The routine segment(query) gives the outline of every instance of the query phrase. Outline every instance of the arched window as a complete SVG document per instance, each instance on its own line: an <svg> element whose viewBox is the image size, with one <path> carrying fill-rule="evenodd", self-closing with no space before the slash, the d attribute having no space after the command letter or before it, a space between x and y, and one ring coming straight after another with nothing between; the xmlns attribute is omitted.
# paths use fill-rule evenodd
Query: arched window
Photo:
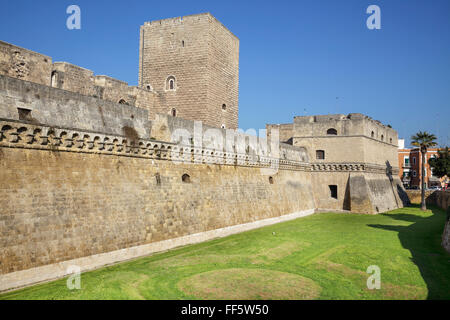
<svg viewBox="0 0 450 320"><path fill-rule="evenodd" d="M190 176L187 174L183 174L182 177L182 182L186 183L190 183L191 182L190 180Z"/></svg>
<svg viewBox="0 0 450 320"><path fill-rule="evenodd" d="M225 111L226 111L227 106L225 105L227 104L223 104L222 106L222 110Z"/></svg>
<svg viewBox="0 0 450 320"><path fill-rule="evenodd" d="M177 90L176 89L176 80L174 76L169 76L166 81L166 90L173 91Z"/></svg>
<svg viewBox="0 0 450 320"><path fill-rule="evenodd" d="M337 135L337 130L333 128L331 128L327 130L327 135Z"/></svg>
<svg viewBox="0 0 450 320"><path fill-rule="evenodd" d="M274 183L273 177L271 175L269 178L269 183L272 184Z"/></svg>
<svg viewBox="0 0 450 320"><path fill-rule="evenodd" d="M171 112L172 117L176 117L177 115L177 111L174 107L173 109L172 107Z"/></svg>
<svg viewBox="0 0 450 320"><path fill-rule="evenodd" d="M381 135L381 141L384 141L384 135Z"/></svg>
<svg viewBox="0 0 450 320"><path fill-rule="evenodd" d="M320 160L324 160L325 158L325 151L323 150L316 150L316 159Z"/></svg>
<svg viewBox="0 0 450 320"><path fill-rule="evenodd" d="M374 138L374 131L372 131L371 134L371 138Z"/></svg>
<svg viewBox="0 0 450 320"><path fill-rule="evenodd" d="M147 83L146 88L148 91L152 91L152 87L149 83L148 85Z"/></svg>

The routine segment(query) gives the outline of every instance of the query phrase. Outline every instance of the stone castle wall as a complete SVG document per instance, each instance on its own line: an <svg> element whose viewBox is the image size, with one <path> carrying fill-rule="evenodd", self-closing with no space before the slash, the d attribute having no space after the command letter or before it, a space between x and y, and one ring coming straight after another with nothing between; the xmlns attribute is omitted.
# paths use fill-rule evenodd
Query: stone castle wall
<svg viewBox="0 0 450 320"><path fill-rule="evenodd" d="M155 93L148 89L134 86L130 86L125 82L107 76L99 75L94 75L93 71L65 62L53 62L50 57L4 42L0 41L0 76L5 76L38 84L52 87L91 97L98 98L106 101L134 106L149 110L148 119L155 115L154 103L155 99Z"/></svg>
<svg viewBox="0 0 450 320"><path fill-rule="evenodd" d="M132 128L140 138L148 138L152 123L148 119L148 110L111 102L105 100L78 94L73 92L24 81L0 75L0 119L10 119L18 121L25 121L44 124L57 128L74 128L108 134L125 135L127 128ZM24 119L20 118L19 109L28 110L30 115Z"/></svg>
<svg viewBox="0 0 450 320"><path fill-rule="evenodd" d="M0 42L0 75L5 75L7 76L37 83L44 85L50 85L50 78L52 70L52 60L50 57L1 41Z"/></svg>
<svg viewBox="0 0 450 320"><path fill-rule="evenodd" d="M299 217L323 209L375 214L403 206L405 202L402 184L388 172L396 174L392 152L396 151L397 136L395 131L361 114L297 117L292 124L268 125L268 138L272 129L279 128L282 143L272 144L272 140L235 132L238 122L239 39L208 13L145 23L141 28L139 86L131 87L126 83L65 62L52 63L51 58L2 42L0 48L0 179L4 182L0 190L0 291L66 275L66 267L71 264L80 265L85 270L175 247ZM179 129L187 133L187 141L172 140ZM319 148L325 149L325 159L317 160L315 151ZM331 125L337 132L336 137L325 134ZM167 78L174 78L174 90L168 88ZM198 120L204 121L198 131ZM170 116L175 110L177 117Z"/></svg>
<svg viewBox="0 0 450 320"><path fill-rule="evenodd" d="M249 156L243 155L241 165L237 162L239 155L223 165L209 164L208 159L224 157L224 154L204 154L199 164L176 164L170 160L176 145L140 139L133 144L124 137L53 128L40 125L3 121L0 125L0 180L5 181L0 194L1 211L0 220L0 290L44 280L40 271L27 271L37 268L89 256L92 262L96 255L125 249L122 254L126 257L127 249L215 230L282 216L297 212L314 212L314 203L307 163L280 160L280 169L269 178L261 169L268 166L273 159L250 164ZM182 149L190 158L195 156L190 149ZM189 182L182 179L184 174L189 174Z"/></svg>

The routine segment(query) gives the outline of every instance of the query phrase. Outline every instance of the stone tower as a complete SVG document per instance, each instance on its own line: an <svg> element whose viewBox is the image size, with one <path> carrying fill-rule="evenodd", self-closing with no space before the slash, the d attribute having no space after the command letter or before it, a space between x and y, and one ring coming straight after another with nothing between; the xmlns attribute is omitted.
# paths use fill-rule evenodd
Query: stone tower
<svg viewBox="0 0 450 320"><path fill-rule="evenodd" d="M160 20L145 23L140 29L140 51L139 86L155 92L155 101L154 108L156 113L161 113L192 120L199 120L210 126L234 129L238 127L239 56L239 39L209 13Z"/></svg>

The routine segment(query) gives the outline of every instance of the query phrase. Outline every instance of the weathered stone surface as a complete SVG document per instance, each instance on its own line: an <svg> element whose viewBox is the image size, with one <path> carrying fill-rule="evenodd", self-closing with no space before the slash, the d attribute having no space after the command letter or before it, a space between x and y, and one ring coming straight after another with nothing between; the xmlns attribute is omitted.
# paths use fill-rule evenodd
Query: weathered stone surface
<svg viewBox="0 0 450 320"><path fill-rule="evenodd" d="M52 66L52 60L50 57L1 41L0 42L0 75L4 75L49 86L50 85L50 81Z"/></svg>
<svg viewBox="0 0 450 320"><path fill-rule="evenodd" d="M140 56L139 87L151 86L156 93L154 109L151 118L157 113L170 114L174 108L180 118L194 120L199 120L210 126L237 129L238 125L239 56L239 39L234 35L215 18L208 13L160 20L145 23L140 29ZM170 90L167 83L168 77L172 77L176 80L174 90Z"/></svg>
<svg viewBox="0 0 450 320"><path fill-rule="evenodd" d="M239 40L209 13L145 23L141 28L139 86L131 87L126 83L65 62L52 63L50 58L0 41L0 198L0 290L66 275L67 264L77 264L85 270L163 250L310 214L319 209L373 214L404 206L408 198L396 174L397 131L361 114L296 117L291 125L268 125L270 138L273 129L280 129L280 140L287 143L268 147L267 152L257 153L261 145L269 146L266 138L234 133L231 140L225 139L230 132L238 122ZM219 134L222 145L212 149L206 139L197 144L198 139L214 132ZM171 140L179 128L188 133L190 141L181 143ZM317 159L316 150L324 150L325 159ZM203 121L203 127L197 133L195 120ZM250 141L261 144L250 146ZM175 109L177 117L170 116Z"/></svg>
<svg viewBox="0 0 450 320"><path fill-rule="evenodd" d="M0 273L7 273L63 261L145 244L279 216L294 212L314 209L313 197L309 187L310 179L307 172L281 170L274 177L274 183L270 185L268 176L261 175L259 168L212 165L176 165L169 161L154 160L130 157L85 153L12 148L1 148L0 180L6 182L1 186L0 243ZM184 183L181 176L186 173L190 175L190 183ZM160 176L160 184L157 183L156 174Z"/></svg>

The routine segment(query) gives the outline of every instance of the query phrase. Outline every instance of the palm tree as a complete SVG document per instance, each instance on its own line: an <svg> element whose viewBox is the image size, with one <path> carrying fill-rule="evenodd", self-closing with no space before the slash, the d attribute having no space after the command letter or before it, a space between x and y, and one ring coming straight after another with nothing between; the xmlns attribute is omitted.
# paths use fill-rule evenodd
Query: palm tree
<svg viewBox="0 0 450 320"><path fill-rule="evenodd" d="M417 134L411 137L411 144L415 146L420 147L420 150L422 158L422 162L421 177L422 181L421 194L421 208L424 212L426 210L425 193L425 160L427 151L429 147L435 146L438 144L434 141L438 138L433 134L430 134L426 132L419 131Z"/></svg>

